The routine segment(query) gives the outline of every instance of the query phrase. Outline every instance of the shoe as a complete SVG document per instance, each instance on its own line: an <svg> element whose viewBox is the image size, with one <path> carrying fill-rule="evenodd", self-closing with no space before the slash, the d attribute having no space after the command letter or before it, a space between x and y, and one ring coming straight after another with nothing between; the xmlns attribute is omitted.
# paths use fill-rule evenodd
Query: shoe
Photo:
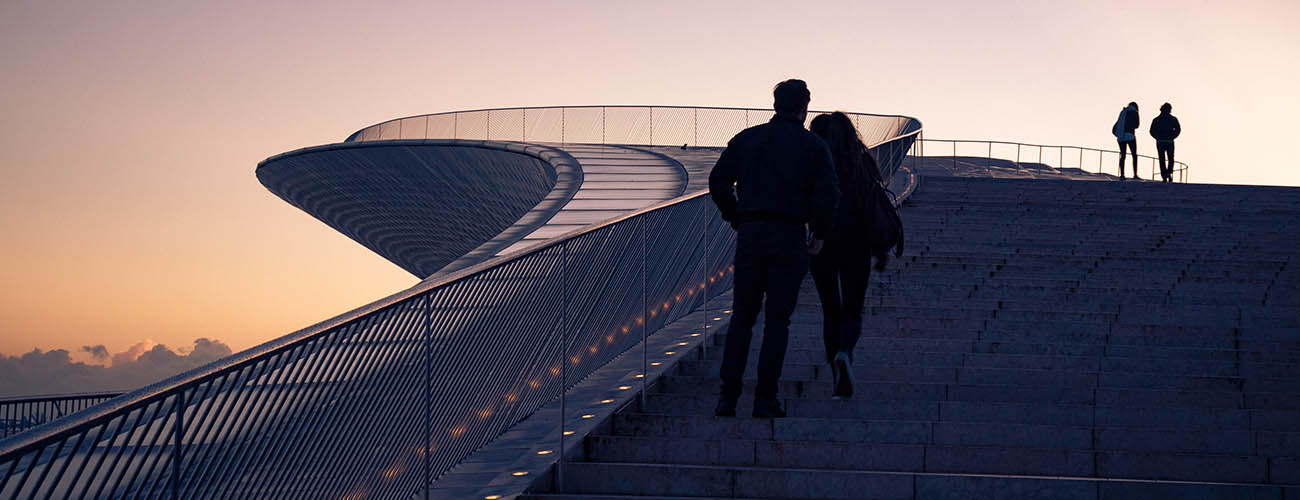
<svg viewBox="0 0 1300 500"><path fill-rule="evenodd" d="M832 394L835 394L837 387L838 389L841 374L834 357L833 356L828 359L828 365L830 369L832 377L831 383L832 387ZM832 396L832 399L840 399L836 396Z"/></svg>
<svg viewBox="0 0 1300 500"><path fill-rule="evenodd" d="M786 417L786 411L782 409L779 401L774 399L770 400L760 399L755 399L752 414L753 418L781 418Z"/></svg>
<svg viewBox="0 0 1300 500"><path fill-rule="evenodd" d="M850 399L853 395L854 378L852 368L852 363L847 353L841 352L836 355L833 367L833 371L836 375L835 380L835 387L832 399Z"/></svg>
<svg viewBox="0 0 1300 500"><path fill-rule="evenodd" d="M719 396L719 400L715 409L715 416L722 417L732 417L736 415L736 407L739 395L730 395L724 394Z"/></svg>

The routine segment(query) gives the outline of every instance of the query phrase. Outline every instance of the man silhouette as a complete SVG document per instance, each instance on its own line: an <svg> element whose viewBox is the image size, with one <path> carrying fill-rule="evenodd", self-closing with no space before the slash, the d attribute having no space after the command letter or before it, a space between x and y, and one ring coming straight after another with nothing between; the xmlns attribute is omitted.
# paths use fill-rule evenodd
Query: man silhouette
<svg viewBox="0 0 1300 500"><path fill-rule="evenodd" d="M757 418L773 418L786 416L775 396L788 342L788 328L801 283L809 265L809 253L817 253L829 232L839 193L829 148L822 140L804 128L810 94L804 81L792 79L777 84L773 91L775 115L768 123L748 128L731 139L709 175L710 194L722 215L738 232L735 256L733 313L727 333L721 370L722 388L715 415L733 416L739 398L754 326L760 309L765 306L765 326L757 370L758 379L752 415ZM807 240L806 227L811 227L812 240Z"/></svg>
<svg viewBox="0 0 1300 500"><path fill-rule="evenodd" d="M1171 182L1174 168L1174 140L1179 136L1181 131L1180 124L1176 117L1170 114L1172 107L1169 103L1164 103L1160 108L1160 114L1152 121L1149 131L1150 135L1156 139L1156 145L1161 176L1163 182Z"/></svg>

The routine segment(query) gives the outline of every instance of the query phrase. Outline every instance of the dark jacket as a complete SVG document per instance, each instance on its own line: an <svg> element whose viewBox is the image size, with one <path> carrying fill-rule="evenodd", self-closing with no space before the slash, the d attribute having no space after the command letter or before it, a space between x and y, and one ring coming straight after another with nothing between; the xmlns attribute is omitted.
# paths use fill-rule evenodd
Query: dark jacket
<svg viewBox="0 0 1300 500"><path fill-rule="evenodd" d="M862 164L866 171L854 175L844 170L853 162L843 161L834 157L841 195L835 217L834 228L836 238L852 242L864 236L863 231L869 220L868 198L873 189L880 189L881 177L874 154L867 150L863 152ZM862 185L848 185L855 180Z"/></svg>
<svg viewBox="0 0 1300 500"><path fill-rule="evenodd" d="M1181 130L1179 122L1173 115L1166 113L1162 113L1153 119L1149 131L1150 135L1158 141L1172 141L1180 135Z"/></svg>
<svg viewBox="0 0 1300 500"><path fill-rule="evenodd" d="M767 123L743 130L731 139L710 173L709 180L710 195L724 218L734 226L750 220L771 220L810 224L816 237L823 239L829 235L839 195L836 177L829 149L821 139L807 130L795 119L779 115Z"/></svg>

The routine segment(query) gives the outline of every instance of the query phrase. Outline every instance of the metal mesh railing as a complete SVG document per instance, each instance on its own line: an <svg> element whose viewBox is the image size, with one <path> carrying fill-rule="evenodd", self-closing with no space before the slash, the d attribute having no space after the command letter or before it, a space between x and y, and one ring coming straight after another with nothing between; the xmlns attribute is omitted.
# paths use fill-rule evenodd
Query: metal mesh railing
<svg viewBox="0 0 1300 500"><path fill-rule="evenodd" d="M737 133L745 128L767 122L773 115L772 109L664 106L619 105L507 108L436 113L395 119L361 129L347 138L344 142L428 138L560 143L647 145L706 147L724 146ZM879 144L920 132L920 122L908 116L845 113L852 117L866 144ZM823 111L809 111L809 120Z"/></svg>
<svg viewBox="0 0 1300 500"><path fill-rule="evenodd" d="M497 258L435 281L425 283L314 326L115 399L0 442L0 498L408 498L472 452L662 326L681 317L730 287L734 233L720 218L706 193L698 192L615 219L514 255ZM545 114L511 121L487 112L473 112L453 118L452 128L487 133L513 127L544 127ZM918 122L891 145L876 140L877 152L900 163L920 127ZM618 132L621 141L656 128L614 127L604 113L604 133ZM368 129L409 137L397 120ZM595 121L588 119L582 133L594 133Z"/></svg>
<svg viewBox="0 0 1300 500"><path fill-rule="evenodd" d="M398 118L364 128L350 135L344 142L354 142L405 139L461 139L566 144L608 144L658 146L722 147L737 133L748 127L768 122L775 113L770 109L634 105L503 108L446 112ZM845 112L854 122L864 142L871 146L879 161L883 178L889 179L907 155L919 156L921 123L913 117ZM817 115L827 111L808 111L807 123Z"/></svg>
<svg viewBox="0 0 1300 500"><path fill-rule="evenodd" d="M931 147L926 155L930 157L940 156L947 157L950 152L954 167L963 158L997 160L1017 168L1027 164L1041 165L1056 170L1077 169L1083 172L1105 173L1109 171L1118 174L1119 151L1074 146L1042 145L999 141L938 139L924 138L921 145ZM1139 155L1140 163L1151 166L1148 179L1159 179L1159 166L1157 158L1149 155ZM1188 166L1177 160L1174 164L1173 180L1180 183L1187 182ZM1129 155L1125 163L1127 175L1135 173L1139 162Z"/></svg>
<svg viewBox="0 0 1300 500"><path fill-rule="evenodd" d="M235 356L220 363L131 394L73 417L0 444L0 497L221 497L404 497L519 420L655 330L702 304L705 297L729 287L728 258L732 235L703 194L696 194L516 256L473 268L435 284L424 284L336 319Z"/></svg>
<svg viewBox="0 0 1300 500"><path fill-rule="evenodd" d="M0 440L9 437L50 421L67 416L123 394L119 392L103 392L100 393L62 394L0 398Z"/></svg>

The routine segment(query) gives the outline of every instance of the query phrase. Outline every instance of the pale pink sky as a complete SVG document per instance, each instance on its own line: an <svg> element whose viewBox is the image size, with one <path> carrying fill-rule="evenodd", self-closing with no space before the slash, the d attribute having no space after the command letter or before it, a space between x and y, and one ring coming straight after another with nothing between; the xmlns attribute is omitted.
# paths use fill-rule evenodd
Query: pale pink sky
<svg viewBox="0 0 1300 500"><path fill-rule="evenodd" d="M1177 149L1196 181L1300 185L1295 122L1300 111L1300 38L1293 26L1300 13L1298 2L766 2L239 2L72 2L53 0L0 2L0 169L0 354L103 343L114 353L146 339L178 347L208 336L239 350L345 311L415 283L405 272L266 192L252 174L258 160L299 147L339 141L358 128L397 116L468 108L570 104L670 104L766 107L772 83L793 76L809 81L815 107L913 115L924 121L927 137L1011 140L1115 148L1108 129L1121 105L1138 100L1146 123L1164 100L1172 102L1185 130ZM1152 153L1152 142L1143 138L1141 153Z"/></svg>

